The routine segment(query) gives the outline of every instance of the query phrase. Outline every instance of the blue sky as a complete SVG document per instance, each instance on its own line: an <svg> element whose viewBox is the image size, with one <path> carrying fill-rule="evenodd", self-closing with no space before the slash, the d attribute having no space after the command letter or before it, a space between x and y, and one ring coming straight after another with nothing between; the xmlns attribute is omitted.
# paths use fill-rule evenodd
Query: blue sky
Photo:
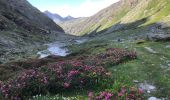
<svg viewBox="0 0 170 100"><path fill-rule="evenodd" d="M53 13L56 13L64 17L68 15L70 15L74 17L86 17L94 15L96 13L102 9L120 0L28 0L32 5L36 7L41 11L43 12L43 11L47 10Z"/></svg>

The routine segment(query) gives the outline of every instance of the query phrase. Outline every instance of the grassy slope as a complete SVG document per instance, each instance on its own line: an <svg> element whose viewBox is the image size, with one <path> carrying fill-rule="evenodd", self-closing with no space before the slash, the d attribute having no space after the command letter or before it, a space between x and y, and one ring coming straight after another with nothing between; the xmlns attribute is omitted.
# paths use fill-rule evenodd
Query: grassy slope
<svg viewBox="0 0 170 100"><path fill-rule="evenodd" d="M131 42L127 40L123 43L112 41L118 37L115 36L118 36L127 37L122 34L125 34L125 32L116 32L118 33L113 33L103 36L97 38L76 48L77 47L72 47L73 52L74 51L77 51L83 48L92 48L90 53L98 53L108 47L113 47L124 48L128 47L129 50L136 50L138 55L138 59L116 66L108 66L109 69L112 70L115 81L125 85L138 85L133 83L133 80L137 80L140 82L148 81L150 84L154 84L156 86L157 90L157 91L152 93L151 95L153 96L160 97L166 97L170 98L170 78L169 80L170 74L170 70L168 66L168 62L170 62L170 48L165 48L168 44L169 46L169 42L154 42L146 41L145 43L141 44L136 44L137 41L131 41ZM150 47L154 50L158 52L157 54L154 54L147 51L144 47ZM104 44L108 44L105 47L93 48L95 45L102 45ZM131 31L126 31L126 33L127 35L131 33Z"/></svg>
<svg viewBox="0 0 170 100"><path fill-rule="evenodd" d="M121 1L115 4L113 4L107 8L104 9L99 12L93 16L92 16L88 18L83 19L85 20L80 19L80 21L78 18L78 21L72 21L71 25L70 22L70 21L62 23L63 24L59 24L64 28L62 29L68 30L71 34L80 35L85 35L83 34L88 33L94 30L101 25L101 27L96 31L99 31L109 27L118 22L119 22L122 17L126 15L126 13L128 13L136 4L136 2L133 4L135 5L130 5L128 1L124 0L121 0ZM139 0L131 0L133 1L137 1ZM68 29L69 27L69 31ZM73 30L75 31L72 31Z"/></svg>
<svg viewBox="0 0 170 100"><path fill-rule="evenodd" d="M169 18L167 18L170 13L170 1L168 0L141 0L136 6L127 13L126 12L127 8L122 7L119 11L118 15L116 14L117 17L121 19L113 19L113 20L112 24L111 22L111 25L115 24L113 22L115 22L116 22L120 21L122 25L123 24L126 24L138 21L139 20L144 18L148 18L146 22L143 24L139 26L144 26L159 22L161 21L159 20L163 20L165 22L163 23L167 25L169 24L168 19ZM107 23L103 25L107 27L102 28L104 29L110 27L110 24L109 23ZM119 14L119 13L123 13L124 14Z"/></svg>
<svg viewBox="0 0 170 100"><path fill-rule="evenodd" d="M107 8L103 10L91 17L87 18L81 22L77 23L76 21L71 24L67 24L70 22L66 22L60 25L65 29L70 28L68 31L69 32L72 34L81 35L89 33L101 25L101 26L97 31L97 32L110 27L117 23L126 24L131 23L144 18L147 18L147 21L141 25L139 26L146 26L155 23L160 22L163 20L164 23L162 24L167 25L169 24L169 22L167 17L170 13L170 1L168 0L139 0L141 1L134 0L130 1L133 3L129 3L128 1L124 1L122 0L116 4L114 4ZM75 31L70 31L73 30Z"/></svg>
<svg viewBox="0 0 170 100"><path fill-rule="evenodd" d="M168 15L169 15L170 11L169 8L170 10L169 4L170 6L170 1L168 0L142 0L135 8L130 11L127 15L122 18L122 23L125 23L134 22L140 19L144 18L148 18L148 21L143 25L146 25L158 22L161 18L162 19Z"/></svg>

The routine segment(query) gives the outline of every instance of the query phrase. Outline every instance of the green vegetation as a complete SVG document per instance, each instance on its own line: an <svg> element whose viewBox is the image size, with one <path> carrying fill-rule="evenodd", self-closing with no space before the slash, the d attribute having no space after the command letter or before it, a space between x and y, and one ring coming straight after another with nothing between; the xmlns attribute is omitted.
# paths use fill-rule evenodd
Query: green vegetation
<svg viewBox="0 0 170 100"><path fill-rule="evenodd" d="M104 89L99 86L89 89L96 95L100 95L100 91L105 91L113 93L119 92L122 87L126 87L126 90L130 90L139 86L140 83L144 83L146 80L149 84L153 84L156 88L156 90L150 93L145 92L144 90L145 94L144 95L145 99L151 96L154 96L160 98L170 98L170 84L169 76L170 78L170 71L168 65L170 63L169 58L170 60L170 48L166 48L167 45L169 45L169 42L154 42L145 40L132 40L130 41L126 40L122 40L122 42L120 42L116 41L117 37L122 36L125 34L123 31L119 31L121 32L107 34L94 38L87 42L80 45L73 45L69 47L72 52L73 52L71 56L78 58L76 56L80 56L86 57L90 55L93 55L100 54L106 50L106 48L119 48L131 50L135 50L137 53L137 59L129 61L124 62L117 65L109 64L104 65L105 68L111 72L111 83L107 82L103 82L106 86ZM75 100L82 100L82 99L86 100L88 99L87 92L88 89L84 89L82 90L78 90L70 92L69 93L65 92L61 94L56 95L40 96L35 96L30 100L45 100L43 99L52 100L62 100L66 99ZM145 47L149 47L158 53L152 53L146 49L145 48ZM132 31L133 30L129 30L125 32L127 32L127 37ZM124 100L123 96L120 100ZM127 38L126 35L122 38ZM138 30L139 31L141 29L137 29L136 31ZM141 44L137 43L141 42ZM137 34L132 34L134 35L138 34L136 33Z"/></svg>
<svg viewBox="0 0 170 100"><path fill-rule="evenodd" d="M107 67L113 74L113 78L114 78L116 82L120 83L126 86L137 85L138 87L138 84L134 84L133 80L139 80L137 81L142 82L146 81L150 83L155 85L157 89L151 95L158 97L165 97L169 98L170 96L170 82L169 78L170 76L169 72L170 72L168 65L170 63L169 58L170 60L170 48L166 48L167 45L169 45L169 42L151 42L147 41L142 44L136 44L137 41L130 42L128 41L124 41L124 43L115 42L110 40L111 38L116 37L115 34L111 33L113 34L106 35L100 38L95 39L90 42L84 44L78 47L80 47L80 48L76 48L77 47L72 47L73 52L74 51L78 51L82 49L79 49L81 48L92 48L90 52L86 53L93 53L91 54L97 53L104 49L104 48L111 47L115 47L124 48L129 47L127 48L131 50L135 49L138 55L138 58L135 60L128 62L115 66L107 66ZM149 47L156 51L157 52L156 54L148 52L145 48L145 47ZM95 45L97 45L100 47L96 48L95 49ZM99 45L104 45L102 44L106 44L104 47Z"/></svg>
<svg viewBox="0 0 170 100"><path fill-rule="evenodd" d="M148 27L146 26L158 23L168 27L169 23L169 19L168 15L170 14L170 1L168 0L135 0L129 1L121 0L119 3L111 5L111 6L88 18L80 19L75 19L78 21L73 21L72 20L71 25L69 21L67 23L67 21L61 24L60 24L67 32L71 34L78 35L83 36L81 35L87 34L91 32L100 26L99 30L98 28L97 31L98 32L107 29L117 24L126 25L128 24L137 22L137 21L145 18L147 19L145 23L138 23L141 24L137 26L139 26ZM115 29L110 29L113 30Z"/></svg>
<svg viewBox="0 0 170 100"><path fill-rule="evenodd" d="M0 81L0 97L4 99L22 99L37 95L37 94L41 94L45 95L51 93L49 94L54 94L58 93L60 94L65 93L63 94L68 93L65 91L72 91L73 95L75 95L74 91L80 91L80 90L85 92L92 91L105 91L101 94L95 93L97 94L89 97L90 98L96 98L100 95L99 99L106 98L130 98L128 99L137 98L143 98L143 92L137 88L133 87L133 89L127 89L131 87L129 86L131 85L127 86L120 84L117 86L112 88L112 84L114 84L114 78L112 77L112 73L108 71L107 67L116 65L135 59L136 59L136 52L132 51L128 51L123 49L115 48L105 48L99 52L95 54L81 55L75 55L74 53L68 57L63 58L53 59L54 61L50 62L50 61L47 57L46 62L40 60L36 60L31 62L28 68L26 67L27 63L28 62L24 62L22 63L26 65L19 64L23 62L18 62L18 67L17 64L11 64L11 66L15 66L15 70L19 69L20 70L14 77L10 77L9 80L5 81ZM25 69L21 69L22 65ZM40 98L44 98L42 97L40 96ZM3 66L6 67L8 66Z"/></svg>
<svg viewBox="0 0 170 100"><path fill-rule="evenodd" d="M22 61L18 61L10 62L0 66L0 99L14 99L18 100L22 99L37 100L103 100L105 97L105 100L144 100L152 96L160 98L170 99L170 44L169 40L156 42L147 39L149 33L163 34L170 33L168 26L170 22L169 18L170 12L170 0L122 0L116 5L114 4L95 15L89 18L83 19L79 19L69 22L69 31L77 32L81 35L93 31L100 25L102 26L96 30L98 32L107 28L108 28L112 31L93 34L85 37L89 39L87 42L80 44L72 44L67 46L72 53L66 57L52 56L52 55L42 59L34 58L27 60L25 60L21 57ZM18 56L23 56L27 59L29 58L32 52L37 52L37 50L42 48L41 44L54 41L56 39L61 42L68 40L74 41L74 37L62 35L57 39L55 32L47 36L43 34L28 34L23 28L10 31L2 31L0 35L0 39L6 39L7 41L3 40L1 44L11 44L11 46L18 47L15 51L11 51L5 48L4 45L0 45L0 47L4 47L0 51L0 55L10 54L13 57L11 59L8 55L3 57L3 58L7 57L10 61L18 59L14 55ZM114 26L117 23L119 23L118 28L113 29L108 27ZM141 86L142 84L147 85L151 85L152 89L146 89L146 86ZM161 28L164 24L166 28ZM31 52L29 48L33 49ZM21 48L25 49L20 51Z"/></svg>
<svg viewBox="0 0 170 100"><path fill-rule="evenodd" d="M103 82L106 86L107 87L103 88L99 86L90 89L94 94L95 96L100 94L101 91L105 91L113 93L117 93L122 87L126 87L126 90L130 90L134 88L138 88L139 87L141 83L145 83L146 82L149 84L153 84L156 88L155 90L148 94L146 90L144 90L144 95L145 99L151 96L154 96L158 98L165 98L169 99L170 97L170 84L170 79L169 81L170 73L169 66L170 60L169 62L170 56L170 48L166 48L169 44L169 42L154 42L145 40L137 39L139 40L134 40L134 36L139 36L147 31L142 28L143 27L132 30L118 31L116 32L102 35L102 34L97 36L97 37L91 39L87 42L79 45L72 45L68 48L73 52L70 56L76 58L79 56L86 57L90 55L94 56L95 55L103 53L106 49L107 48L120 48L130 50L135 50L137 53L137 59L123 62L117 65L109 64L105 64L104 67L111 72L111 76L110 80L113 82L109 83L107 80L107 83ZM48 100L70 99L71 100L82 100L82 98L86 100L88 99L87 93L88 89L84 89L82 90L78 90L70 92L69 93L65 92L61 94L56 95L40 96L35 96L34 95L33 100L43 100L44 98ZM153 49L157 53L152 53L145 48L145 47L149 47ZM128 40L129 36L133 37L132 38ZM124 100L123 96L120 100ZM122 41L118 41L119 38ZM80 58L83 60L85 59ZM89 57L92 58L94 57ZM102 62L104 61L99 61ZM58 98L60 99L55 99Z"/></svg>

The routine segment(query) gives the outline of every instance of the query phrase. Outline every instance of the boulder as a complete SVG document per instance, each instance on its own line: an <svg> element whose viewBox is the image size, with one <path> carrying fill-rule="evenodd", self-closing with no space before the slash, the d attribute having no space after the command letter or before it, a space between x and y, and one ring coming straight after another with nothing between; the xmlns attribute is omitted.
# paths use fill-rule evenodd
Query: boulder
<svg viewBox="0 0 170 100"><path fill-rule="evenodd" d="M150 34L148 36L147 34L147 38L150 40L155 41L170 41L170 34Z"/></svg>
<svg viewBox="0 0 170 100"><path fill-rule="evenodd" d="M164 48L170 48L170 45L168 45Z"/></svg>

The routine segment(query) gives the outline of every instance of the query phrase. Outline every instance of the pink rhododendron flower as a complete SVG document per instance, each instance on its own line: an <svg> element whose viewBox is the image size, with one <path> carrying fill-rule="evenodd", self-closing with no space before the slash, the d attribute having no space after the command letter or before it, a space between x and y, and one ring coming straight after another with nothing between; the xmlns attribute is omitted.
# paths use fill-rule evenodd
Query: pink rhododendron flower
<svg viewBox="0 0 170 100"><path fill-rule="evenodd" d="M68 75L69 79L72 75L73 76L77 74L79 74L79 71L75 70L73 70L69 72Z"/></svg>
<svg viewBox="0 0 170 100"><path fill-rule="evenodd" d="M123 94L121 91L119 94L118 92L118 96L121 96L119 97L123 96Z"/></svg>
<svg viewBox="0 0 170 100"><path fill-rule="evenodd" d="M67 88L71 85L69 83L64 83L64 88Z"/></svg>
<svg viewBox="0 0 170 100"><path fill-rule="evenodd" d="M88 95L88 100L93 100L94 94L93 92L89 92Z"/></svg>
<svg viewBox="0 0 170 100"><path fill-rule="evenodd" d="M144 90L143 92L143 89L139 88L138 91L139 96L140 95L143 94Z"/></svg>

